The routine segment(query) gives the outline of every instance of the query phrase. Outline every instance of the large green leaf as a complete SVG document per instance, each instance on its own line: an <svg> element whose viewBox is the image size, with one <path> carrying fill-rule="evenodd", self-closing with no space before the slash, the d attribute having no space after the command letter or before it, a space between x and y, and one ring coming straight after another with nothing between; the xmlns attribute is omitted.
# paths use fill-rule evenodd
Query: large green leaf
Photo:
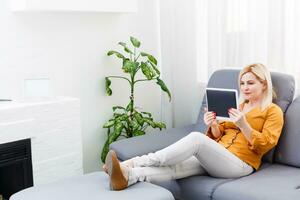
<svg viewBox="0 0 300 200"><path fill-rule="evenodd" d="M153 55L143 52L141 52L141 56L146 57L148 58L149 62L154 63L152 64L157 65L157 61L155 57Z"/></svg>
<svg viewBox="0 0 300 200"><path fill-rule="evenodd" d="M144 122L143 118L141 114L136 112L136 113L133 114L134 117L141 126L145 123Z"/></svg>
<svg viewBox="0 0 300 200"><path fill-rule="evenodd" d="M148 112L140 112L143 114L147 115L149 115L147 116L151 118L152 114Z"/></svg>
<svg viewBox="0 0 300 200"><path fill-rule="evenodd" d="M135 70L136 72L140 64L139 62L135 62Z"/></svg>
<svg viewBox="0 0 300 200"><path fill-rule="evenodd" d="M109 144L110 144L115 141L116 141L119 136L121 135L122 131L122 130L124 127L122 123L120 122L119 122L115 124L113 132L109 135L109 141L108 139Z"/></svg>
<svg viewBox="0 0 300 200"><path fill-rule="evenodd" d="M129 60L126 60L125 62L124 60L124 64L122 68L125 73L133 73L136 67L136 64L133 62Z"/></svg>
<svg viewBox="0 0 300 200"><path fill-rule="evenodd" d="M105 85L106 93L109 97L110 96L112 95L112 91L110 87L111 83L110 79L107 77L105 77Z"/></svg>
<svg viewBox="0 0 300 200"><path fill-rule="evenodd" d="M103 125L103 128L108 128L112 127L115 123L115 121L113 120L111 120L107 122Z"/></svg>
<svg viewBox="0 0 300 200"><path fill-rule="evenodd" d="M139 54L144 57L150 55L148 53L142 52Z"/></svg>
<svg viewBox="0 0 300 200"><path fill-rule="evenodd" d="M102 163L105 163L105 159L107 154L109 150L109 143L108 139L109 141L108 137L102 149L101 158Z"/></svg>
<svg viewBox="0 0 300 200"><path fill-rule="evenodd" d="M150 61L154 64L157 65L157 61L154 56L153 56L149 54L147 55L149 56L147 56Z"/></svg>
<svg viewBox="0 0 300 200"><path fill-rule="evenodd" d="M148 63L150 63L152 67L158 75L159 76L160 76L160 72L157 67L156 65L151 62Z"/></svg>
<svg viewBox="0 0 300 200"><path fill-rule="evenodd" d="M124 56L120 53L116 51L109 51L107 54L108 56L115 55L119 58L125 59L125 56Z"/></svg>
<svg viewBox="0 0 300 200"><path fill-rule="evenodd" d="M150 63L151 62L147 62L146 64L150 71L151 75L152 79L153 78L157 76L158 76L156 72Z"/></svg>
<svg viewBox="0 0 300 200"><path fill-rule="evenodd" d="M133 135L136 136L140 136L145 134L145 132L141 130L135 130L134 132L133 130Z"/></svg>
<svg viewBox="0 0 300 200"><path fill-rule="evenodd" d="M126 108L126 111L131 111L133 109L133 105L132 101L130 101Z"/></svg>
<svg viewBox="0 0 300 200"><path fill-rule="evenodd" d="M136 130L141 128L141 125L136 121L138 120L132 119L130 122L130 124L133 130Z"/></svg>
<svg viewBox="0 0 300 200"><path fill-rule="evenodd" d="M122 42L119 42L118 44L124 47L128 46L125 44L127 43Z"/></svg>
<svg viewBox="0 0 300 200"><path fill-rule="evenodd" d="M118 44L124 47L124 51L126 51L128 53L133 54L133 52L128 48L126 43L122 42L119 42Z"/></svg>
<svg viewBox="0 0 300 200"><path fill-rule="evenodd" d="M159 86L160 84L161 89L168 94L169 98L169 101L171 101L171 94L169 90L165 84L161 79L157 78L157 82L156 82Z"/></svg>
<svg viewBox="0 0 300 200"><path fill-rule="evenodd" d="M117 118L118 117L124 114L122 113L114 113L113 116Z"/></svg>
<svg viewBox="0 0 300 200"><path fill-rule="evenodd" d="M145 64L147 63L141 62L141 66L140 64L142 72L148 80L151 80L152 78L152 74L150 68Z"/></svg>
<svg viewBox="0 0 300 200"><path fill-rule="evenodd" d="M144 118L145 123L149 124L151 127L155 128L156 127L155 122L154 123L152 118Z"/></svg>
<svg viewBox="0 0 300 200"><path fill-rule="evenodd" d="M133 53L128 47L124 47L124 50L128 53L133 54Z"/></svg>
<svg viewBox="0 0 300 200"><path fill-rule="evenodd" d="M127 62L131 60L128 58L127 58L123 59L122 69L123 67L126 63Z"/></svg>
<svg viewBox="0 0 300 200"><path fill-rule="evenodd" d="M127 113L123 114L117 117L117 120L120 121L126 121L128 119L128 115L126 114Z"/></svg>
<svg viewBox="0 0 300 200"><path fill-rule="evenodd" d="M131 36L130 39L131 42L133 46L139 48L141 43L140 42L139 40Z"/></svg>
<svg viewBox="0 0 300 200"><path fill-rule="evenodd" d="M115 106L112 108L113 110L114 111L117 109L125 110L125 108L121 106Z"/></svg>
<svg viewBox="0 0 300 200"><path fill-rule="evenodd" d="M156 127L157 127L161 130L164 128L166 128L166 125L162 122L155 122Z"/></svg>

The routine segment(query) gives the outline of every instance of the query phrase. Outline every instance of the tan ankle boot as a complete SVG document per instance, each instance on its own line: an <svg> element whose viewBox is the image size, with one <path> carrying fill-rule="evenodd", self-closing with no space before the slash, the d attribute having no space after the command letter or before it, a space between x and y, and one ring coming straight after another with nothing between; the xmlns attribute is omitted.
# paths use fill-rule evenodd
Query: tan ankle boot
<svg viewBox="0 0 300 200"><path fill-rule="evenodd" d="M110 186L112 190L122 190L128 187L128 176L125 168L123 166L123 171L122 169L116 154L114 151L110 150L107 155L105 162L105 164L107 168L108 173L110 177Z"/></svg>

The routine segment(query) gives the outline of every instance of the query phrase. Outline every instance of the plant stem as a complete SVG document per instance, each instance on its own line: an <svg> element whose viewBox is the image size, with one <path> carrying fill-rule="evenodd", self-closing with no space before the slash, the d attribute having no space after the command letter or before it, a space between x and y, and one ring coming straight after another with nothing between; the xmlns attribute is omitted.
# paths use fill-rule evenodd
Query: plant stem
<svg viewBox="0 0 300 200"><path fill-rule="evenodd" d="M136 56L135 58L136 54L136 47L134 47L134 63L136 60Z"/></svg>
<svg viewBox="0 0 300 200"><path fill-rule="evenodd" d="M141 54L139 52L139 54L135 60L135 63L137 61Z"/></svg>
<svg viewBox="0 0 300 200"><path fill-rule="evenodd" d="M128 78L119 76L108 76L108 78L118 78L127 80L131 85L131 82Z"/></svg>
<svg viewBox="0 0 300 200"><path fill-rule="evenodd" d="M135 83L134 78L134 74L131 79L131 92L130 99L132 107L131 106L130 114L131 120L132 118L133 111L134 105L134 85Z"/></svg>
<svg viewBox="0 0 300 200"><path fill-rule="evenodd" d="M131 105L129 117L131 121L133 120L133 116L134 100L134 86L135 82L134 80L136 72L133 72L131 75L131 80L130 87L131 85L130 100L130 105ZM134 59L135 59L136 50L134 47L134 52L133 59ZM129 128L129 134L132 134L132 131L130 126L128 126ZM135 61L133 60L132 60L132 57L131 60L132 61Z"/></svg>
<svg viewBox="0 0 300 200"><path fill-rule="evenodd" d="M110 132L110 128L108 128L107 134L107 138L109 138Z"/></svg>
<svg viewBox="0 0 300 200"><path fill-rule="evenodd" d="M147 79L142 79L134 81L134 84L138 82L145 81L149 81L157 79L155 78L149 80Z"/></svg>
<svg viewBox="0 0 300 200"><path fill-rule="evenodd" d="M132 121L132 117L134 105L134 90L135 80L134 82L136 72L134 72L131 77L131 84L132 82L131 87L131 94L130 98L132 106L130 112L130 116ZM134 57L134 61L135 63L136 51L136 47L134 47L134 54L133 59Z"/></svg>

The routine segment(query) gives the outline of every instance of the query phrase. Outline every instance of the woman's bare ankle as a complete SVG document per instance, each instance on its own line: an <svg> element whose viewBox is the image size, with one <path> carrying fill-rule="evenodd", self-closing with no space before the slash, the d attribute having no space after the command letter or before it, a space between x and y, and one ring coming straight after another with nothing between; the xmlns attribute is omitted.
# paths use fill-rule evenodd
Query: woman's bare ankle
<svg viewBox="0 0 300 200"><path fill-rule="evenodd" d="M105 173L109 173L108 172L107 170L108 170L106 165L104 164L102 167L102 168Z"/></svg>

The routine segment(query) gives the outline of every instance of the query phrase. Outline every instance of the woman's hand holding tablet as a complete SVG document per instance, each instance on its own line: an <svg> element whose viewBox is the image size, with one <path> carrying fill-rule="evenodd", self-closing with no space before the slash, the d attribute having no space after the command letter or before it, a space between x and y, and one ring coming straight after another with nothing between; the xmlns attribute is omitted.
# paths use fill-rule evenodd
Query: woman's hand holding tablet
<svg viewBox="0 0 300 200"><path fill-rule="evenodd" d="M217 120L222 120L229 121L233 120L229 117L228 111L231 107L237 109L238 107L238 94L237 90L233 89L217 88L206 88L206 98L208 111L214 112Z"/></svg>

